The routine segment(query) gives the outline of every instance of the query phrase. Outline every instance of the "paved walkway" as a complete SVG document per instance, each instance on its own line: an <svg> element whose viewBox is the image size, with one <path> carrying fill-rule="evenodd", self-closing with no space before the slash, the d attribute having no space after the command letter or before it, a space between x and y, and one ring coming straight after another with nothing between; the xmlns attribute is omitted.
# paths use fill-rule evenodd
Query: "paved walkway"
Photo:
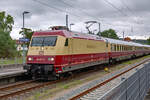
<svg viewBox="0 0 150 100"><path fill-rule="evenodd" d="M16 76L25 72L27 71L22 69L24 68L20 67L18 68L10 68L8 69L4 68L6 69L1 68L0 71L0 79L13 76Z"/></svg>

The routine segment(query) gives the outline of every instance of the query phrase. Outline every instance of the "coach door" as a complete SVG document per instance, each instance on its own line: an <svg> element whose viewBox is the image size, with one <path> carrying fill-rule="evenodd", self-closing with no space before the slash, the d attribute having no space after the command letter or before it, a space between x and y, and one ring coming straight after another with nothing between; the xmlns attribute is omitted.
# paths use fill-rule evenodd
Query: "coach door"
<svg viewBox="0 0 150 100"><path fill-rule="evenodd" d="M110 50L109 52L110 47L109 49L109 43L107 39L106 40L106 46L105 53L106 51L105 55L106 53L105 60L107 60L108 59L110 55Z"/></svg>

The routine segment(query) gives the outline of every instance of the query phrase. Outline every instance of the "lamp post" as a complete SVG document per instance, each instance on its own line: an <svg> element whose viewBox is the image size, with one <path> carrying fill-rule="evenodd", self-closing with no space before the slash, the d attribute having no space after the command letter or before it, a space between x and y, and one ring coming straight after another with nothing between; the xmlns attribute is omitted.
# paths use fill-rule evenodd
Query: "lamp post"
<svg viewBox="0 0 150 100"><path fill-rule="evenodd" d="M123 30L123 32L123 39L124 41L124 36L125 34Z"/></svg>
<svg viewBox="0 0 150 100"><path fill-rule="evenodd" d="M23 14L23 27L22 27L24 30L24 23L25 25L24 19L24 15L29 13L31 12L25 11L21 14Z"/></svg>
<svg viewBox="0 0 150 100"><path fill-rule="evenodd" d="M68 15L66 15L66 26L68 29Z"/></svg>
<svg viewBox="0 0 150 100"><path fill-rule="evenodd" d="M71 30L71 26L76 24L72 23L70 25L70 32Z"/></svg>
<svg viewBox="0 0 150 100"><path fill-rule="evenodd" d="M99 22L97 22L99 26L99 34L101 37L101 23Z"/></svg>
<svg viewBox="0 0 150 100"><path fill-rule="evenodd" d="M23 28L22 26L23 32L23 38L25 38L24 29L24 25L25 23L24 19L24 15L29 13L31 12L25 11L22 13L23 17ZM25 64L25 44L23 42L23 64Z"/></svg>

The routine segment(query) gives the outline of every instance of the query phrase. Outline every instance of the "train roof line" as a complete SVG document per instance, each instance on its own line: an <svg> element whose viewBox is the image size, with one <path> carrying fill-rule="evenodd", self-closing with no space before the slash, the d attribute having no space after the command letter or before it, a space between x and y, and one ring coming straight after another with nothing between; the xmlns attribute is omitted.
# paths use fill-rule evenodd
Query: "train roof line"
<svg viewBox="0 0 150 100"><path fill-rule="evenodd" d="M130 41L116 40L117 39L106 38L102 37L106 40L104 41L115 44L127 45L134 46L146 47L150 47L149 45L145 45L143 44L137 43Z"/></svg>
<svg viewBox="0 0 150 100"><path fill-rule="evenodd" d="M146 45L142 44L129 41L118 40L109 38L102 37L97 35L84 33L74 31L60 30L46 30L42 31L36 31L33 35L33 36L40 35L59 35L64 36L70 38L78 38L83 39L94 40L103 41L115 44L128 45L133 46L146 47L150 47L150 45Z"/></svg>

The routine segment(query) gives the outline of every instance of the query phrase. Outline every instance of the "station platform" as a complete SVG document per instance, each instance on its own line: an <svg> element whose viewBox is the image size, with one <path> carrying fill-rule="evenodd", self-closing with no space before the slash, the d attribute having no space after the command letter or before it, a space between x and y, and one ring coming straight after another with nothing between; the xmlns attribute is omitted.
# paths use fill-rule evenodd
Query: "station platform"
<svg viewBox="0 0 150 100"><path fill-rule="evenodd" d="M0 79L9 78L10 77L14 77L22 74L26 72L26 70L23 70L23 67L20 67L16 68L6 68L8 69L4 68L5 69L1 68L0 71Z"/></svg>

